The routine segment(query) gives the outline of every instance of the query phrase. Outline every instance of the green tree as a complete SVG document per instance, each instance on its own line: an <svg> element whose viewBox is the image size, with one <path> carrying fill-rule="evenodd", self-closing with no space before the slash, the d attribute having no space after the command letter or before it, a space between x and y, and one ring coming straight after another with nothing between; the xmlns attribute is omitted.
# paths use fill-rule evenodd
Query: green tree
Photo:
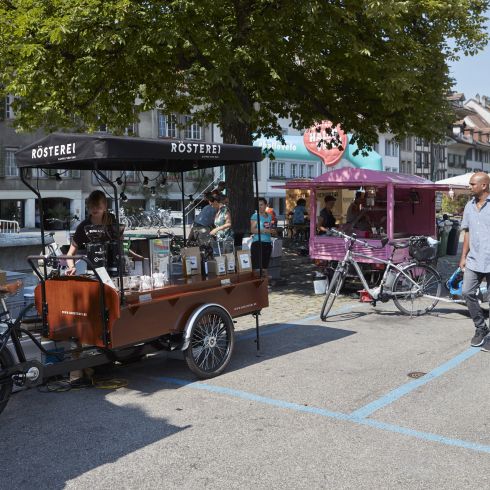
<svg viewBox="0 0 490 490"><path fill-rule="evenodd" d="M389 130L399 135L415 134L431 140L444 133L451 116L445 97L451 86L447 63L460 53L473 54L485 45L484 14L489 5L487 0L180 0L0 0L0 81L5 91L18 96L16 126L20 129L69 127L90 130L101 124L121 130L141 112L157 106L169 111L188 113L194 110L197 121L219 123L225 143L251 144L254 134L272 136L281 134L277 117L290 117L296 127L309 127L316 121L327 119L341 123L344 129L355 134L360 146L374 143L377 131ZM250 167L228 169L227 176L235 228L246 230L251 209L252 179Z"/></svg>

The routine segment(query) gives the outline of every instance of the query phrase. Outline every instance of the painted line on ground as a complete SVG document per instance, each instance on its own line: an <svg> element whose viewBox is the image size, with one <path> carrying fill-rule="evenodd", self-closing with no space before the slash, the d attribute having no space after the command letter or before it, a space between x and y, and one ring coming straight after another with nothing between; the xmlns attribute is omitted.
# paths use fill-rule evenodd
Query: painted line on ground
<svg viewBox="0 0 490 490"><path fill-rule="evenodd" d="M463 440L450 438L440 435L416 430L370 419L356 417L351 414L347 414L331 411L321 408L297 404L281 400L265 397L248 392L228 388L205 383L189 381L184 379L168 377L158 377L153 379L173 385L181 386L186 388L214 393L240 399L251 401L292 411L316 415L335 420L340 420L389 432L399 434L426 441L454 447L467 449L478 452L490 453L490 446Z"/></svg>
<svg viewBox="0 0 490 490"><path fill-rule="evenodd" d="M424 385L452 369L473 356L481 350L474 348L469 348L469 349L456 356L428 373L422 377L409 382L395 389L378 399L358 409L351 413L352 416L358 419L366 418L373 413L389 405L414 390Z"/></svg>
<svg viewBox="0 0 490 490"><path fill-rule="evenodd" d="M303 323L319 319L319 315L314 315L298 320L294 320L290 322L280 324L269 327L261 327L260 333L260 337L273 334L284 330L297 327ZM360 307L357 305L346 305L333 311L332 311L331 315L341 314L348 313L354 309ZM240 342L246 340L255 339L256 335L255 331L241 335L238 334L234 342ZM322 321L322 326L324 323Z"/></svg>

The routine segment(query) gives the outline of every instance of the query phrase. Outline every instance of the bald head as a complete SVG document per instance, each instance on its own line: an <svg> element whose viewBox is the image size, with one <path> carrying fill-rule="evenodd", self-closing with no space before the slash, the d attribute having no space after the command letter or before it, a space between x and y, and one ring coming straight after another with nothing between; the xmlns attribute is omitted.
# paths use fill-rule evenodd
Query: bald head
<svg viewBox="0 0 490 490"><path fill-rule="evenodd" d="M477 172L471 176L469 184L471 191L472 195L477 198L481 198L482 197L486 199L489 193L490 182L490 178L488 174L484 172Z"/></svg>
<svg viewBox="0 0 490 490"><path fill-rule="evenodd" d="M490 183L490 177L487 173L483 172L477 172L471 177L470 181L471 179L475 179L480 183L489 185Z"/></svg>

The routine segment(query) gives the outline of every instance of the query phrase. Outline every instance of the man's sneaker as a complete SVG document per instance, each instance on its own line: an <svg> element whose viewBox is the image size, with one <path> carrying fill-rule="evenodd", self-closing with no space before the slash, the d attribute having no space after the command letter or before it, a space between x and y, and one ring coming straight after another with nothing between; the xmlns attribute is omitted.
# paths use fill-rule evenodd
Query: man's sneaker
<svg viewBox="0 0 490 490"><path fill-rule="evenodd" d="M481 347L481 351L486 352L490 352L490 337L486 337Z"/></svg>
<svg viewBox="0 0 490 490"><path fill-rule="evenodd" d="M484 343L486 335L488 334L488 329L485 330L477 329L475 333L475 334L471 340L471 346L474 347L480 347Z"/></svg>

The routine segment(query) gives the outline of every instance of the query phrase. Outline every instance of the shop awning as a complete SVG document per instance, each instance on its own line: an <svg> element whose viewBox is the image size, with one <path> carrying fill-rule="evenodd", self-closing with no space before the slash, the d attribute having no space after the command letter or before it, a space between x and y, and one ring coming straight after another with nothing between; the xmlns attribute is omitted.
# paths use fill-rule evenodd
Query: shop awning
<svg viewBox="0 0 490 490"><path fill-rule="evenodd" d="M313 179L304 179L292 180L281 186L274 186L274 188L293 189L322 189L339 187L348 188L350 187L355 188L370 186L385 187L390 184L400 188L430 188L439 191L447 191L451 187L456 187L443 184L438 184L418 176L357 168L342 168L329 172L327 172Z"/></svg>
<svg viewBox="0 0 490 490"><path fill-rule="evenodd" d="M261 148L251 146L223 144L207 142L149 139L134 137L119 137L110 135L67 133L52 133L44 138L16 152L16 161L19 168L71 169L76 170L126 170L179 172L205 168L254 162L262 160Z"/></svg>

